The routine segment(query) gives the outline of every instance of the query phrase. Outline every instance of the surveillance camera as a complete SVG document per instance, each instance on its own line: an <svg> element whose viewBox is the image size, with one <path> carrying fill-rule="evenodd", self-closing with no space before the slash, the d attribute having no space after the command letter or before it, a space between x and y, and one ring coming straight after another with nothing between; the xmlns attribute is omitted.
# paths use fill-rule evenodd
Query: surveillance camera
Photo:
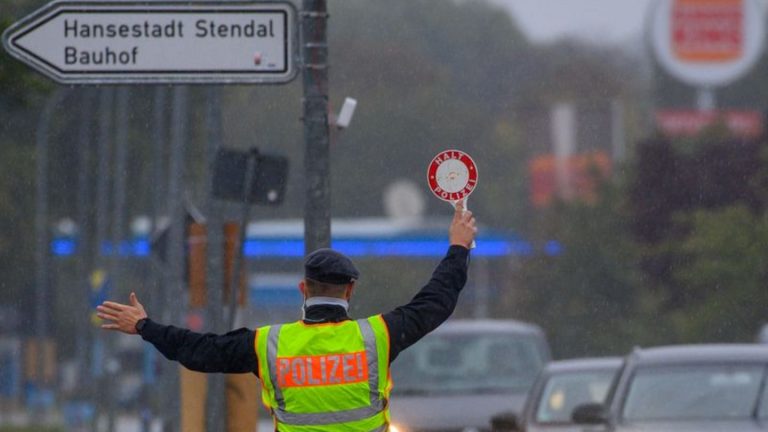
<svg viewBox="0 0 768 432"><path fill-rule="evenodd" d="M347 97L344 102L336 121L336 126L341 129L348 127L350 123L354 113L357 103L356 99L351 98Z"/></svg>

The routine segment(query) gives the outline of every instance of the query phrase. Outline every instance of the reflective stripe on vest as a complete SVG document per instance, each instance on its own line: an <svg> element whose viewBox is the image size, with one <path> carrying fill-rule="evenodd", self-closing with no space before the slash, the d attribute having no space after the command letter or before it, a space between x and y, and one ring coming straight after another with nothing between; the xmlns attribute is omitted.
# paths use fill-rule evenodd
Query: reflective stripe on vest
<svg viewBox="0 0 768 432"><path fill-rule="evenodd" d="M278 421L287 425L328 425L351 422L366 419L382 412L386 405L379 395L379 356L374 331L367 319L355 320L363 338L365 352L315 356L302 356L278 358L278 343L282 324L270 327L267 345L267 366L277 406L273 408L273 413ZM286 410L283 387L304 387L318 385L328 385L358 382L366 375L368 384L370 404L359 408L329 412L313 413L295 413ZM374 431L386 431L386 425Z"/></svg>

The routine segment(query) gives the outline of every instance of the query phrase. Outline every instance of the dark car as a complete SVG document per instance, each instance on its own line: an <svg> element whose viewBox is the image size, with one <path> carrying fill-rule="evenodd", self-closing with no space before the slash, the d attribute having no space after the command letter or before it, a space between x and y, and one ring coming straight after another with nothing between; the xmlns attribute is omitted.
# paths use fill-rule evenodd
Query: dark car
<svg viewBox="0 0 768 432"><path fill-rule="evenodd" d="M618 357L605 357L601 358L589 358L554 361L548 363L536 380L529 393L522 413L519 417L510 412L499 414L492 419L493 429L497 431L556 432L582 431L584 427L574 425L571 419L572 413L577 406L588 403L603 403L610 387L622 363L622 359Z"/></svg>
<svg viewBox="0 0 768 432"><path fill-rule="evenodd" d="M590 430L617 432L728 431L726 432L768 431L768 346L762 345L721 344L717 345L694 345L662 347L636 350L628 356L621 373L610 393L608 407L598 404L584 404L575 410L574 419L577 423L596 426Z"/></svg>
<svg viewBox="0 0 768 432"><path fill-rule="evenodd" d="M525 396L540 371L551 357L543 332L535 325L509 320L454 320L447 322L415 345L402 352L392 365L394 386L391 399L392 431L407 432L439 431L444 432L489 430L491 416L506 409L522 410Z"/></svg>

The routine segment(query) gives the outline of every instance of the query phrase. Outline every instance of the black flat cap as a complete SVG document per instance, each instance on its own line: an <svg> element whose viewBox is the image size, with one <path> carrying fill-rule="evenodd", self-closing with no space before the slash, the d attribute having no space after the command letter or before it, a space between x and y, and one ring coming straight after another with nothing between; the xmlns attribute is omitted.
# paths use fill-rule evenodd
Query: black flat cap
<svg viewBox="0 0 768 432"><path fill-rule="evenodd" d="M346 284L359 278L359 272L349 258L343 254L331 249L323 248L310 253L305 260L305 278L311 279L322 283L339 284Z"/></svg>

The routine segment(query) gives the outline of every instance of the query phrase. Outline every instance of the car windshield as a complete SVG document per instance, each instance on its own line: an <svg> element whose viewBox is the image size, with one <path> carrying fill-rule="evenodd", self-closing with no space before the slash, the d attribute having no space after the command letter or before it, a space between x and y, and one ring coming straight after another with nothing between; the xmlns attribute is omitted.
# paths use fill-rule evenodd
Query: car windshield
<svg viewBox="0 0 768 432"><path fill-rule="evenodd" d="M639 369L631 382L623 410L623 418L630 421L651 420L729 419L743 419L752 417L755 411L765 376L765 366L761 365L712 365L669 367L651 367Z"/></svg>
<svg viewBox="0 0 768 432"><path fill-rule="evenodd" d="M523 392L528 389L542 367L545 360L534 338L503 334L432 334L400 354L392 366L392 376L396 385L393 392L403 394L438 393L473 393L513 391Z"/></svg>
<svg viewBox="0 0 768 432"><path fill-rule="evenodd" d="M552 376L547 380L540 398L537 403L536 418L536 423L570 423L573 409L579 405L587 403L600 403L604 402L610 384L615 374L615 370L606 370L602 371L586 371L559 373Z"/></svg>

